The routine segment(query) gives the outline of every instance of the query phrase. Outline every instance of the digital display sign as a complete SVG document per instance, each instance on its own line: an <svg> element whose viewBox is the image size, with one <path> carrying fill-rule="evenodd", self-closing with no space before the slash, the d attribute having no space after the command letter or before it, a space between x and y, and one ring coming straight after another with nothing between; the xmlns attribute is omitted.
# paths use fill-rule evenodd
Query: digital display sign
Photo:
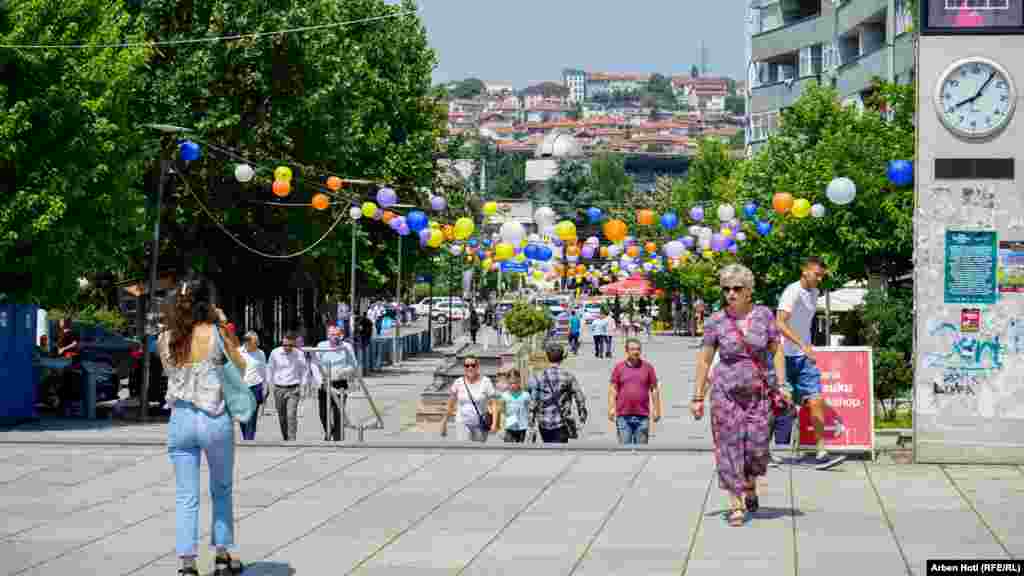
<svg viewBox="0 0 1024 576"><path fill-rule="evenodd" d="M922 9L921 20L923 34L1024 34L1024 0L921 0Z"/></svg>

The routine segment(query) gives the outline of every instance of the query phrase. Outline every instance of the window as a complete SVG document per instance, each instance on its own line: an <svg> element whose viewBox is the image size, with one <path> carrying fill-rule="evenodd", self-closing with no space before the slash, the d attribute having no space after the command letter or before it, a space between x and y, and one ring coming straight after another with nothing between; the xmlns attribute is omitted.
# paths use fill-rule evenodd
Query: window
<svg viewBox="0 0 1024 576"><path fill-rule="evenodd" d="M799 77L813 76L821 73L822 61L822 46L820 44L801 48L799 56Z"/></svg>
<svg viewBox="0 0 1024 576"><path fill-rule="evenodd" d="M765 140L771 136L775 131L777 127L778 111L769 112L751 115L750 138L751 142Z"/></svg>
<svg viewBox="0 0 1024 576"><path fill-rule="evenodd" d="M897 36L911 30L913 26L913 16L908 4L909 0L895 0L895 26L894 35Z"/></svg>
<svg viewBox="0 0 1024 576"><path fill-rule="evenodd" d="M830 43L822 46L822 69L827 71L837 68L841 65L841 61L839 57L839 51L834 43Z"/></svg>
<svg viewBox="0 0 1024 576"><path fill-rule="evenodd" d="M945 0L945 6L946 10L954 10L966 7L966 8L978 10L1005 10L1009 8L1009 4L1008 0Z"/></svg>
<svg viewBox="0 0 1024 576"><path fill-rule="evenodd" d="M766 32L781 27L783 22L781 7L778 1L768 2L758 8L759 14L758 20L760 25L756 32L761 33Z"/></svg>

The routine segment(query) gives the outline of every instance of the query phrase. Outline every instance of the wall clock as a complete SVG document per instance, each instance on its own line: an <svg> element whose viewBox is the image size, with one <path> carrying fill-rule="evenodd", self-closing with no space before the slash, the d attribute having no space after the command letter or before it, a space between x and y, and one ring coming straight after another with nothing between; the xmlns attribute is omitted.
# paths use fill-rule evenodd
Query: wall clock
<svg viewBox="0 0 1024 576"><path fill-rule="evenodd" d="M939 77L935 92L935 106L940 120L944 127L959 138L971 140L982 140L990 138L1002 131L1010 122L1014 113L1017 97L1016 88L1012 78L1006 69L993 60L983 57L967 57L952 63Z"/></svg>

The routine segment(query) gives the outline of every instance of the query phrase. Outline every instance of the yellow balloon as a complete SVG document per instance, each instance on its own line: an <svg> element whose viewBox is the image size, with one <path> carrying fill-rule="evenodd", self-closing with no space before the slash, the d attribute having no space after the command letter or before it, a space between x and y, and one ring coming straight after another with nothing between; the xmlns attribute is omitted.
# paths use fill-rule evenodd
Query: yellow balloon
<svg viewBox="0 0 1024 576"><path fill-rule="evenodd" d="M475 225L472 219L465 217L457 219L454 229L455 238L459 240L465 240L471 236L475 230Z"/></svg>
<svg viewBox="0 0 1024 576"><path fill-rule="evenodd" d="M364 202L361 209L364 217L371 218L374 216L378 208L374 202Z"/></svg>
<svg viewBox="0 0 1024 576"><path fill-rule="evenodd" d="M524 254L520 253L521 254L516 255L514 259L515 262L520 263L525 262L526 258Z"/></svg>
<svg viewBox="0 0 1024 576"><path fill-rule="evenodd" d="M727 227L721 229L721 232L723 236L728 237L732 237L733 233L731 229Z"/></svg>
<svg viewBox="0 0 1024 576"><path fill-rule="evenodd" d="M515 250L513 245L508 243L499 243L495 248L495 260L501 261L511 259L515 254Z"/></svg>
<svg viewBox="0 0 1024 576"><path fill-rule="evenodd" d="M440 229L440 225L438 222L434 221L429 221L429 227L432 229Z"/></svg>
<svg viewBox="0 0 1024 576"><path fill-rule="evenodd" d="M291 169L285 166L281 166L276 168L274 174L275 180L279 181L283 181L290 182L292 179L292 173Z"/></svg>
<svg viewBox="0 0 1024 576"><path fill-rule="evenodd" d="M535 270L533 273L534 278L538 280L542 280L544 276L543 272L539 270Z"/></svg>
<svg viewBox="0 0 1024 576"><path fill-rule="evenodd" d="M811 203L806 199L800 198L795 200L791 209L791 213L798 218L805 218L811 213Z"/></svg>
<svg viewBox="0 0 1024 576"><path fill-rule="evenodd" d="M444 240L444 235L441 231L436 229L432 229L430 237L427 243L429 247L435 248L440 247Z"/></svg>
<svg viewBox="0 0 1024 576"><path fill-rule="evenodd" d="M706 259L712 259L714 255L713 251L709 250L705 250L703 253L703 257Z"/></svg>
<svg viewBox="0 0 1024 576"><path fill-rule="evenodd" d="M484 204L483 209L484 214L489 216L494 215L497 211L498 207L497 203L493 201L490 201Z"/></svg>
<svg viewBox="0 0 1024 576"><path fill-rule="evenodd" d="M561 240L566 241L576 237L576 227L574 223L564 219L555 226L555 233Z"/></svg>

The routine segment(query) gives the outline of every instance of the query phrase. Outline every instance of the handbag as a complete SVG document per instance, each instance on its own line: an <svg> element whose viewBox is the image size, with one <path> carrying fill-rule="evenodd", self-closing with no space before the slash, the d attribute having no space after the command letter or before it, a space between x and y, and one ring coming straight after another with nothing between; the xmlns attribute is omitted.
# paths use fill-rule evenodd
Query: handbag
<svg viewBox="0 0 1024 576"><path fill-rule="evenodd" d="M474 400L467 383L465 379L463 379L464 386L466 390L469 399L474 408L474 410L477 414L482 430L489 431L493 424L493 416L488 410L486 416L482 415L478 408L475 400Z"/></svg>
<svg viewBox="0 0 1024 576"><path fill-rule="evenodd" d="M248 423L254 416L257 404L256 398L249 386L244 381L242 375L227 355L224 349L224 345L219 326L214 326L219 350L226 360L225 364L219 364L217 369L221 377L223 395L227 412L235 420Z"/></svg>
<svg viewBox="0 0 1024 576"><path fill-rule="evenodd" d="M748 355L752 358L760 381L762 390L774 415L777 417L789 414L793 408L793 404L782 392L778 387L769 385L759 356L755 353L743 334L739 329L734 318L729 316L732 327L743 344Z"/></svg>

